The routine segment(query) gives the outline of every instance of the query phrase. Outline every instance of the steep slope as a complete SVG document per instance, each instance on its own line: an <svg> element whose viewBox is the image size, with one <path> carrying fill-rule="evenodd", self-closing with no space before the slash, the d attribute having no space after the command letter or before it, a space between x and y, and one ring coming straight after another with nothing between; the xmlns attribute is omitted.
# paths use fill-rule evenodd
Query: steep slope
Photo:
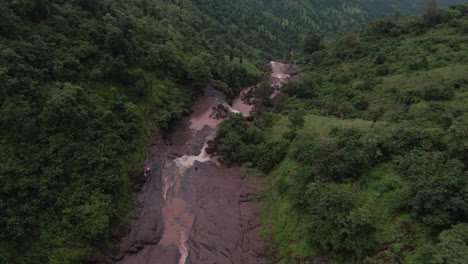
<svg viewBox="0 0 468 264"><path fill-rule="evenodd" d="M314 51L299 58L303 82L284 85L285 93L260 123L271 137L266 142L249 145L247 153L256 152L251 160L258 168L271 173L265 200L267 207L264 212L264 235L269 241L270 263L409 263L413 264L434 263L465 263L468 244L468 174L466 170L468 163L468 3L436 12L427 12L424 16L398 20L379 20L363 28L323 42ZM233 135L218 141L230 143L220 147L236 146L240 142L232 142ZM243 135L242 131L232 129L237 133Z"/></svg>
<svg viewBox="0 0 468 264"><path fill-rule="evenodd" d="M205 0L201 1L193 1L203 12L217 20L227 29L232 29L234 37L256 48L263 54L279 56L291 48L300 49L302 41L307 35L314 33L330 36L345 32L379 18L395 16L395 12L399 10L399 16L405 16L419 14L425 6L425 0L395 0L391 1L381 0L366 0L356 1L334 0L294 0L290 1L280 0L236 0L232 1L220 0ZM449 4L462 3L464 0L447 0L438 2L444 6Z"/></svg>

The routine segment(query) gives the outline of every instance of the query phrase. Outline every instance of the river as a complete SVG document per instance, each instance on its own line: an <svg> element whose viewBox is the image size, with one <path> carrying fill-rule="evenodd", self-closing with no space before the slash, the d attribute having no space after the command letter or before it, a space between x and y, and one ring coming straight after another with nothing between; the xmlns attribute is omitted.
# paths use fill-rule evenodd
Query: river
<svg viewBox="0 0 468 264"><path fill-rule="evenodd" d="M118 254L113 258L120 264L184 264L241 263L246 264L265 263L262 247L265 242L257 236L261 228L260 221L263 204L251 201L264 187L261 179L251 176L245 177L247 172L244 168L226 168L218 164L217 157L209 154L205 151L213 142L218 124L231 113L241 113L247 117L253 109L252 101L246 97L254 87L246 87L232 103L232 107L225 102L223 94L211 88L206 88L203 95L195 100L191 115L177 122L170 131L158 138L153 139L148 143L146 164L152 168L151 174L138 196L139 207L132 214L130 233L121 240ZM288 82L291 76L287 72L288 64L272 61L269 66L272 72L268 82L278 91L283 82Z"/></svg>

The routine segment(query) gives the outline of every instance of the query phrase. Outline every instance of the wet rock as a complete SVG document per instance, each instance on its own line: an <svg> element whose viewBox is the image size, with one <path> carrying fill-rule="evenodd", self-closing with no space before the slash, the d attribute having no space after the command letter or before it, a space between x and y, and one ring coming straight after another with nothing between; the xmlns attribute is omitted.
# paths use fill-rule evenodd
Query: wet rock
<svg viewBox="0 0 468 264"><path fill-rule="evenodd" d="M173 144L172 139L168 138L165 138L165 142L166 146L172 146Z"/></svg>
<svg viewBox="0 0 468 264"><path fill-rule="evenodd" d="M217 143L213 140L209 140L207 143L207 148L206 146L205 150L207 154L212 154L216 152L217 150Z"/></svg>
<svg viewBox="0 0 468 264"><path fill-rule="evenodd" d="M224 104L219 104L217 105L212 107L212 113L210 114L210 118L216 119L218 120L227 118L230 112L230 110L228 106Z"/></svg>
<svg viewBox="0 0 468 264"><path fill-rule="evenodd" d="M189 254L189 263L198 264L228 263L257 264L266 263L261 256L263 243L257 236L259 229L260 217L262 205L258 203L238 203L239 197L249 198L260 187L249 180L243 180L241 176L245 173L245 169L237 168L224 168L217 166L210 166L205 163L197 163L198 171L192 171L185 175L183 186L191 186L184 191L190 204L196 220L190 233Z"/></svg>
<svg viewBox="0 0 468 264"><path fill-rule="evenodd" d="M130 247L126 252L127 253L135 254L136 253L140 250L134 247Z"/></svg>
<svg viewBox="0 0 468 264"><path fill-rule="evenodd" d="M133 242L133 243L130 248L125 252L129 253L133 253L132 254L136 253L142 249L143 249L144 245L143 242L138 240L138 241Z"/></svg>
<svg viewBox="0 0 468 264"><path fill-rule="evenodd" d="M147 178L143 176L141 176L137 178L137 183L142 184L146 182Z"/></svg>
<svg viewBox="0 0 468 264"><path fill-rule="evenodd" d="M209 83L210 86L215 89L219 89L219 85L217 81L215 80L211 80Z"/></svg>
<svg viewBox="0 0 468 264"><path fill-rule="evenodd" d="M140 250L142 249L144 245L142 241L137 241L133 243L133 247L138 248L136 249Z"/></svg>
<svg viewBox="0 0 468 264"><path fill-rule="evenodd" d="M120 252L115 255L116 256L110 257L115 261L119 261L123 259L125 255L124 252Z"/></svg>
<svg viewBox="0 0 468 264"><path fill-rule="evenodd" d="M174 159L178 158L176 157L178 156L172 153L171 153L167 155L168 158L173 160Z"/></svg>
<svg viewBox="0 0 468 264"><path fill-rule="evenodd" d="M115 262L110 258L106 256L98 255L92 255L88 257L88 261L89 263L102 264L114 264Z"/></svg>

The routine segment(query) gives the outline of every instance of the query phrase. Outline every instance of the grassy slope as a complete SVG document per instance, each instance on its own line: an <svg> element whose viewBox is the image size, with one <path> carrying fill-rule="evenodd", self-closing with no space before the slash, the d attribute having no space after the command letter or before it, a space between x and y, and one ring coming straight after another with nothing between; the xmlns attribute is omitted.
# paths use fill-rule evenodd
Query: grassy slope
<svg viewBox="0 0 468 264"><path fill-rule="evenodd" d="M415 220L408 214L395 215L392 211L394 200L398 201L402 189L407 187L396 171L394 164L382 163L361 178L359 183L338 184L344 186L354 186L361 190L359 195L366 201L365 205L376 211L376 242L386 248L375 254L387 257L390 264L397 259L404 259L404 256L413 250L415 246L420 246L425 240L430 239L430 234L428 229ZM309 248L303 239L304 229L302 224L306 216L299 211L293 209L293 205L287 197L278 197L275 190L271 189L274 185L274 181L283 180L287 182L293 180L300 167L293 159L285 158L272 173L273 177L269 178L270 186L266 191L267 206L263 214L263 220L264 230L262 235L268 241L266 247L276 258L270 259L271 263L287 264L292 263L298 259L311 259L320 260L320 253ZM327 117L308 114L304 128L298 131L298 138L317 137L325 140L332 128L354 128L362 130L369 130L372 122L358 119L345 120L334 117ZM282 134L289 129L289 122L285 116L279 116L272 129L272 140L280 139ZM351 260L348 261L341 259L330 263L355 263ZM388 127L387 123L379 122L374 127Z"/></svg>
<svg viewBox="0 0 468 264"><path fill-rule="evenodd" d="M335 127L340 128L347 128L370 129L372 122L370 121L359 119L343 119L331 116L321 116L313 114L305 115L305 123L304 127L298 130L298 136L312 136L322 138L326 138L330 131ZM290 123L287 115L276 115L274 125L272 129L272 136L269 138L272 140L279 140L283 137L281 136L290 129ZM386 125L383 123L379 122L374 126L376 127Z"/></svg>
<svg viewBox="0 0 468 264"><path fill-rule="evenodd" d="M389 68L389 73L378 77L382 80L370 89L363 91L354 91L368 100L370 109L382 108L387 112L402 112L402 104L398 97L406 92L415 91L420 95L424 95L425 89L431 85L438 87L455 83L468 83L468 35L462 34L446 24L442 24L430 29L426 33L418 35L410 34L393 39L364 40L368 43L378 46L377 51L359 59L341 59L317 69L312 65L306 65L306 72L302 74L304 80L316 76L324 77L327 88L339 84L333 82L334 75L343 73L351 75L351 80L346 89L353 87L353 82L359 81L358 76L365 72L373 72L378 65L374 65L374 58L378 52L383 52L386 56L385 66ZM377 251L373 253L369 263L400 263L418 247L434 238L434 234L425 226L406 213L395 214L393 209L408 187L397 171L396 165L389 163L381 163L364 175L356 183L342 183L338 185L356 185L360 190L360 194L366 201L366 205L375 210L376 241L379 245ZM267 247L271 254L270 263L295 263L299 259L320 261L320 256L304 243L303 236L304 232L303 223L305 216L295 209L287 196L274 189L276 181L292 182L301 167L294 161L288 157L277 166L269 179L270 183L266 192L267 206L264 212L263 223L265 227L263 234L269 241ZM361 119L342 119L330 116L325 116L317 109L312 109L307 100L290 99L293 106L307 111L305 127L298 131L297 141L309 138L327 139L332 128L356 128L362 130L369 130L372 122ZM420 97L412 104L409 112L419 109L425 109L430 103L441 103L450 107L465 109L468 104L468 92L467 85L461 85L460 89L455 89L453 96L447 100L435 100L427 101ZM275 121L271 131L270 140L280 140L283 134L291 128L287 115L275 114ZM416 71L408 70L408 64L421 58L426 57L430 68ZM325 44L331 62L335 58L330 54L339 50L339 40L327 40ZM385 129L392 127L391 123L377 122L375 126ZM332 263L354 263L350 260L333 260ZM364 111L357 116L366 116Z"/></svg>

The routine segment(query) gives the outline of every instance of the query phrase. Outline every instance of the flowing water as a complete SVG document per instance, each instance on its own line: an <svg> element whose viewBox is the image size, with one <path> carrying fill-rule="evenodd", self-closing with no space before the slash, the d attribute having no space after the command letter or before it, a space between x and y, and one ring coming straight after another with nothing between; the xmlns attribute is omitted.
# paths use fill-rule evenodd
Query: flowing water
<svg viewBox="0 0 468 264"><path fill-rule="evenodd" d="M291 75L284 72L287 72L287 68L291 67L291 65L290 64L280 63L282 62L270 61L271 65L272 71L271 77L275 80L273 84L273 85L277 85L281 87L283 83L287 83L291 77Z"/></svg>
<svg viewBox="0 0 468 264"><path fill-rule="evenodd" d="M157 168L153 173L153 177L139 196L141 210L137 210L138 218L132 222L132 230L121 244L121 263L137 264L142 263L181 264L210 263L265 263L261 253L263 242L257 235L260 225L261 204L249 202L247 196L262 189L264 185L244 179L245 170L240 168L225 168L218 166L217 157L212 156L205 151L214 138L219 124L231 113L241 113L245 116L249 115L253 108L252 100L248 100L247 96L256 87L250 87L243 90L239 96L232 101L232 108L222 100L223 96L218 92L210 90L205 91L205 95L197 99L191 116L179 122L163 145L162 139L149 148L153 154L149 156L147 163ZM288 82L290 75L283 72L289 65L272 61L271 66L272 71L270 84L279 88L283 83Z"/></svg>

